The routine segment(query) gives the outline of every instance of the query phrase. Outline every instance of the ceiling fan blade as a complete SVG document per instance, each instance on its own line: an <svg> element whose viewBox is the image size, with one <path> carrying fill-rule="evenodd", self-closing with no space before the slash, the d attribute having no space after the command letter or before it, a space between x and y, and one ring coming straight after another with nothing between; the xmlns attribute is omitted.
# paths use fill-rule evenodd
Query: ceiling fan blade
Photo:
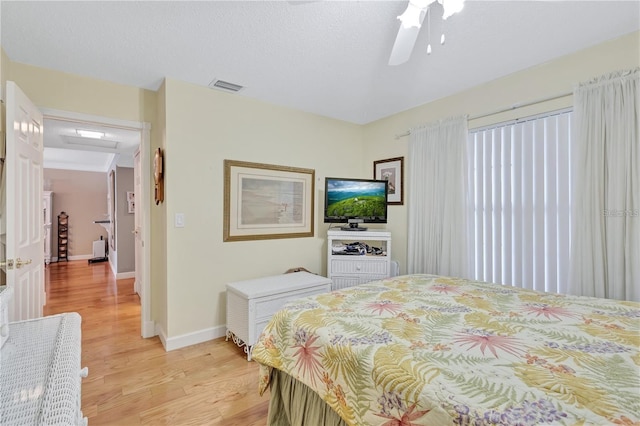
<svg viewBox="0 0 640 426"><path fill-rule="evenodd" d="M420 28L418 27L413 27L405 28L401 23L389 60L389 65L393 66L401 64L407 61L410 57L416 41Z"/></svg>

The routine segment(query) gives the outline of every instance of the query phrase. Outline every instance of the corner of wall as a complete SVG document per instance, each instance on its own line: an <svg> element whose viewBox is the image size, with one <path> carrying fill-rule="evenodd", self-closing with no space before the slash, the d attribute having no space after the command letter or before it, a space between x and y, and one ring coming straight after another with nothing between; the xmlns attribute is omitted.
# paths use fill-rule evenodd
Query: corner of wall
<svg viewBox="0 0 640 426"><path fill-rule="evenodd" d="M156 330L166 349L166 334L168 327L167 282L167 260L166 241L167 235L166 222L166 202L156 205L154 198L154 188L151 188L148 203L150 207L150 252L151 262L150 281L152 288L151 310ZM154 126L151 130L150 154L157 149L165 147L166 131L166 78L156 93L156 108L154 120Z"/></svg>
<svg viewBox="0 0 640 426"><path fill-rule="evenodd" d="M5 100L6 82L8 77L9 71L9 66L10 62L4 50L0 44L0 154L4 154L4 135L6 130L5 125Z"/></svg>

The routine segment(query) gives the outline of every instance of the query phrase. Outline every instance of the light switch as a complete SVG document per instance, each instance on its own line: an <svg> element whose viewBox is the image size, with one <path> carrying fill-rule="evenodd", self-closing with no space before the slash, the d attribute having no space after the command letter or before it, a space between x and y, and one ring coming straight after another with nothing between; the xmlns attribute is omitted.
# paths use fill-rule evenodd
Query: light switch
<svg viewBox="0 0 640 426"><path fill-rule="evenodd" d="M181 228L185 226L185 218L183 213L176 213L175 216L175 227L177 228Z"/></svg>

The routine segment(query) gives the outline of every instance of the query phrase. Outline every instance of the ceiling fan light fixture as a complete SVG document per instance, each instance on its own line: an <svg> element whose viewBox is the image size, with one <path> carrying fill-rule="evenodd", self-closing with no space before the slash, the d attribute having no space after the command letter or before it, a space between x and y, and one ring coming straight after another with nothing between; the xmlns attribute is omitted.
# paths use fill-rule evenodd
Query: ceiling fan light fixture
<svg viewBox="0 0 640 426"><path fill-rule="evenodd" d="M405 29L412 28L420 28L422 20L422 14L424 10L418 7L411 2L409 2L407 8L403 14L397 17L401 21L402 25Z"/></svg>
<svg viewBox="0 0 640 426"><path fill-rule="evenodd" d="M391 67L402 64L409 60L414 47L424 19L427 19L428 31L430 38L430 5L435 2L443 3L446 0L409 0L406 9L403 14L397 17L401 22L391 53L388 63ZM431 54L431 43L429 39L428 53Z"/></svg>
<svg viewBox="0 0 640 426"><path fill-rule="evenodd" d="M459 12L463 9L465 0L438 0L442 5L444 10L442 18L445 20L454 14Z"/></svg>
<svg viewBox="0 0 640 426"><path fill-rule="evenodd" d="M101 139L105 137L105 133L103 132L88 130L80 129L76 129L76 133L81 137L95 139Z"/></svg>

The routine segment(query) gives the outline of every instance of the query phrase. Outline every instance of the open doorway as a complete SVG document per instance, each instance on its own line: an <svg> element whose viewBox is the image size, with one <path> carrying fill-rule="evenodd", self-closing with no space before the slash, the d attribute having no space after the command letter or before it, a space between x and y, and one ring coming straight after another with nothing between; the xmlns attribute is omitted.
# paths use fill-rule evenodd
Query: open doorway
<svg viewBox="0 0 640 426"><path fill-rule="evenodd" d="M56 205L55 185L60 182L47 181L47 176L64 177L66 169L70 178L79 173L92 173L104 177L104 186L108 188L108 174L120 174L120 186L104 192L103 202L93 209L78 210L77 218L85 230L89 229L88 236L77 235L77 239L83 239L84 246L76 254L70 253L69 259L91 259L96 249L87 249L87 243L97 235L104 237L108 259L116 278L136 278L135 288L140 297L141 307L141 337L152 337L155 332L150 316L150 292L149 277L150 261L149 244L145 244L150 229L149 196L150 192L149 163L150 129L147 123L132 122L63 111L43 110L44 120L44 169L43 189L53 191L53 204ZM118 201L118 209L109 208ZM118 258L122 267L118 271ZM88 212L93 217L83 217ZM52 248L53 255L56 250Z"/></svg>

